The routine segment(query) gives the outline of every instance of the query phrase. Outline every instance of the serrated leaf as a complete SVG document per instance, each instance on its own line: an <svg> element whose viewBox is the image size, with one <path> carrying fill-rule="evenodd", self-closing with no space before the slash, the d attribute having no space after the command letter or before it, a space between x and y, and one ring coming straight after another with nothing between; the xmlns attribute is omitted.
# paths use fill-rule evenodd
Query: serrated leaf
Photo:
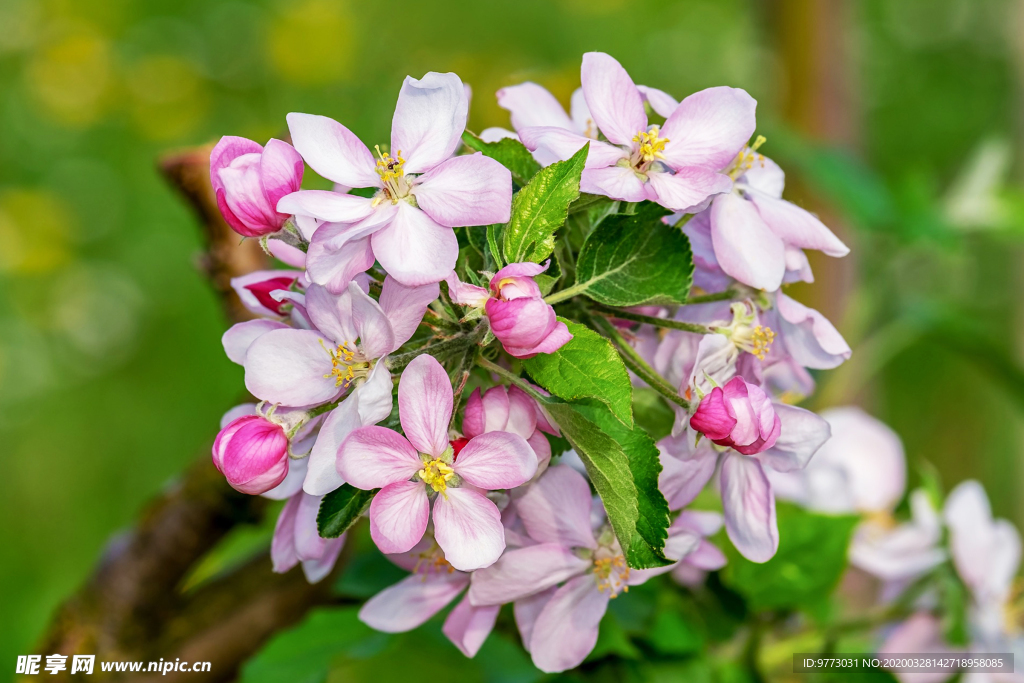
<svg viewBox="0 0 1024 683"><path fill-rule="evenodd" d="M580 179L589 149L589 142L568 160L554 163L538 172L529 183L514 196L510 221L504 230L503 239L504 254L507 264L528 261L541 262L551 254L554 248L554 232L566 222L569 205L579 197Z"/></svg>
<svg viewBox="0 0 1024 683"><path fill-rule="evenodd" d="M639 427L627 427L615 418L605 405L595 400L585 400L570 404L552 399L544 405L559 425L563 434L585 464L588 474L603 502L609 519L630 566L636 568L653 568L669 564L663 553L669 522L669 510L666 500L658 488L658 478L662 468L654 441Z"/></svg>
<svg viewBox="0 0 1024 683"><path fill-rule="evenodd" d="M577 264L577 287L583 287L582 293L599 302L614 306L683 303L689 294L693 272L693 257L688 239L682 231L664 224L661 219L669 212L652 201L641 205L635 214L609 216L589 235L581 250Z"/></svg>
<svg viewBox="0 0 1024 683"><path fill-rule="evenodd" d="M632 386L626 369L619 355L609 341L584 325L559 317L560 321L566 324L573 338L554 353L537 355L523 361L523 366L535 381L554 396L570 402L591 398L596 399L606 404L617 419L629 427L633 427L632 404Z"/></svg>
<svg viewBox="0 0 1024 683"><path fill-rule="evenodd" d="M745 597L750 607L755 610L785 609L810 605L828 597L836 586L846 566L847 551L852 533L860 518L854 515L831 516L809 512L790 504L780 503L776 506L779 531L779 549L775 556L763 565L743 558L730 544L726 548L729 562L722 571L722 582Z"/></svg>
<svg viewBox="0 0 1024 683"><path fill-rule="evenodd" d="M486 142L467 130L462 137L463 142L470 148L496 160L509 170L515 183L521 187L527 184L541 168L530 152L517 138L504 138L495 142Z"/></svg>
<svg viewBox="0 0 1024 683"><path fill-rule="evenodd" d="M335 538L341 536L368 508L376 492L358 489L348 484L343 484L341 487L325 495L321 502L317 517L317 523L319 535L324 538Z"/></svg>

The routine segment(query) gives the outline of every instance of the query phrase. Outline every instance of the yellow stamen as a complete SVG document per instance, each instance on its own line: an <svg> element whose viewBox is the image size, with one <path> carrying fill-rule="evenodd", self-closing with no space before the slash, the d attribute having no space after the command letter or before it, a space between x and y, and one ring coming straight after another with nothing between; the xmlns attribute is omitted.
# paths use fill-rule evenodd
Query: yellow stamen
<svg viewBox="0 0 1024 683"><path fill-rule="evenodd" d="M627 582L630 574L630 570L622 554L609 557L598 558L594 560L594 574L599 592L609 591L609 598L615 598L621 592L628 592L629 588Z"/></svg>
<svg viewBox="0 0 1024 683"><path fill-rule="evenodd" d="M659 128L654 126L648 131L639 131L632 140L639 144L639 160L645 164L649 164L658 159L664 159L663 151L669 139L659 137Z"/></svg>
<svg viewBox="0 0 1024 683"><path fill-rule="evenodd" d="M324 378L336 378L336 387L348 387L355 379L366 376L369 366L358 352L349 348L347 342L340 343L335 350L328 348L320 338L320 344L331 358L332 368L331 372L325 374Z"/></svg>
<svg viewBox="0 0 1024 683"><path fill-rule="evenodd" d="M446 495L446 490L449 482L455 474L454 470L449 465L439 458L435 458L423 466L425 467L417 473L421 480L436 492Z"/></svg>
<svg viewBox="0 0 1024 683"><path fill-rule="evenodd" d="M728 175L735 180L753 167L757 162L762 168L764 167L765 157L756 151L766 142L766 138L762 135L758 135L752 145L743 149L738 153L736 158L730 166L728 170Z"/></svg>
<svg viewBox="0 0 1024 683"><path fill-rule="evenodd" d="M376 171L385 183L398 180L404 175L403 168L405 161L399 149L393 159L388 152L381 152L379 145L375 147L379 158L376 163Z"/></svg>

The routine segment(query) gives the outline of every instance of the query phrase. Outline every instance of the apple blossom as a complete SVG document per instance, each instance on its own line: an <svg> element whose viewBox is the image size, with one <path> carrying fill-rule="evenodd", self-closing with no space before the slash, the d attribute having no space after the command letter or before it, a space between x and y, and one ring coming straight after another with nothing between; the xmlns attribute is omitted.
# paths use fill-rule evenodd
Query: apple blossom
<svg viewBox="0 0 1024 683"><path fill-rule="evenodd" d="M276 139L270 140L265 148L248 139L225 135L213 149L210 159L210 175L218 207L227 223L238 233L247 237L259 237L278 232L288 220L288 214L277 212L277 204L282 197L299 189L304 169L302 159L291 145Z"/></svg>

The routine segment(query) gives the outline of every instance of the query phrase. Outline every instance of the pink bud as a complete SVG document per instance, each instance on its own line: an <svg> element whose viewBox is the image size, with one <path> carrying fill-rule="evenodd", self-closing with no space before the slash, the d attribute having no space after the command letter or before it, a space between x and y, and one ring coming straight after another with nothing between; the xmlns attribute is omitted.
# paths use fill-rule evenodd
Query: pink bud
<svg viewBox="0 0 1024 683"><path fill-rule="evenodd" d="M781 420L776 414L769 398L761 388L736 376L723 387L716 387L704 396L690 421L690 426L718 445L730 447L745 455L754 455L773 447L781 431Z"/></svg>
<svg viewBox="0 0 1024 683"><path fill-rule="evenodd" d="M508 353L518 358L529 358L539 353L551 353L559 349L573 337L565 324L557 320L553 307L544 302L540 289L532 278L546 269L547 264L515 263L507 266L494 275L490 283L492 298L487 299L485 309L493 332Z"/></svg>
<svg viewBox="0 0 1024 683"><path fill-rule="evenodd" d="M249 494L261 494L275 487L283 481L288 471L288 439L282 426L257 415L247 415L234 420L221 430L215 440L212 451L213 461L218 470L224 474L229 484L238 491Z"/></svg>
<svg viewBox="0 0 1024 683"><path fill-rule="evenodd" d="M261 236L278 232L290 216L278 212L275 208L283 196L299 190L304 168L301 158L293 147L281 141L272 139L265 148L254 142L244 138L224 136L212 152L210 161L211 181L220 211L230 226L241 235L249 237Z"/></svg>

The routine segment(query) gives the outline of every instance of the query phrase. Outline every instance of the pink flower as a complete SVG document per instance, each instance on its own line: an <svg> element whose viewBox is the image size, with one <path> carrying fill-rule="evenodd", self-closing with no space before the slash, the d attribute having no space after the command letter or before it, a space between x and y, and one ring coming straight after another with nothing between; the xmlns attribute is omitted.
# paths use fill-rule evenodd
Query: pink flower
<svg viewBox="0 0 1024 683"><path fill-rule="evenodd" d="M760 387L750 384L740 377L735 377L722 388L716 386L709 394L705 395L690 420L690 426L696 431L702 433L718 445L730 447L746 455L753 455L771 448L779 436L781 423L768 397Z"/></svg>
<svg viewBox="0 0 1024 683"><path fill-rule="evenodd" d="M837 367L851 357L852 352L848 344L832 323L816 310L809 308L780 292L777 294L775 310L768 315L773 327L778 333L779 343L772 348L774 352L768 360L773 363L784 359L787 355L802 367L814 369L831 369Z"/></svg>
<svg viewBox="0 0 1024 683"><path fill-rule="evenodd" d="M435 537L447 560L458 570L469 571L492 564L506 547L498 508L483 494L488 490L511 489L531 479L537 468L536 455L521 436L505 432L491 432L471 438L456 458L447 433L453 407L453 391L447 374L438 362L427 354L414 359L403 372L398 391L401 425L406 436L382 427L368 426L354 430L339 448L337 463L339 474L353 486L367 490L380 488L370 507L371 536L383 553L406 553L424 536L430 516L430 495L434 495L433 516Z"/></svg>
<svg viewBox="0 0 1024 683"><path fill-rule="evenodd" d="M285 573L300 562L309 583L317 583L328 575L333 567L345 542L345 535L335 538L324 538L320 537L316 520L322 496L312 496L300 491L290 498L278 517L271 546L271 556L274 572Z"/></svg>
<svg viewBox="0 0 1024 683"><path fill-rule="evenodd" d="M476 307L483 306L494 334L509 354L518 358L530 358L540 353L553 353L573 338L566 325L558 320L553 307L544 301L540 289L532 278L545 271L549 263L541 264L526 262L507 265L490 279L490 292L480 287L459 282L453 270L448 276L449 289L456 303Z"/></svg>
<svg viewBox="0 0 1024 683"><path fill-rule="evenodd" d="M884 594L893 595L946 559L946 552L939 546L942 536L942 519L930 501L926 492L920 489L911 492L910 499L911 520L896 525L891 518L877 515L859 525L852 540L849 554L851 565L879 578L886 583Z"/></svg>
<svg viewBox="0 0 1024 683"><path fill-rule="evenodd" d="M471 574L455 569L445 558L437 543L427 535L408 553L387 555L392 562L411 572L410 576L374 596L360 609L359 616L362 621L378 631L393 633L409 631L423 624L452 601L469 586ZM449 614L442 628L443 633L468 657L474 657L493 628L500 606L474 607L465 596Z"/></svg>
<svg viewBox="0 0 1024 683"><path fill-rule="evenodd" d="M496 563L473 573L469 594L470 604L479 607L515 602L515 618L525 647L531 654L534 664L545 672L559 672L578 666L595 646L600 622L610 600L652 576L670 570L671 566L654 570L632 570L627 566L620 544L602 516L592 525L592 498L589 486L583 476L567 465L557 465L548 469L515 503L515 509L528 535L527 545L506 551ZM665 553L679 553L672 559L681 559L695 548L699 539L690 533L683 537L669 537Z"/></svg>
<svg viewBox="0 0 1024 683"><path fill-rule="evenodd" d="M294 144L308 164L322 176L349 188L378 188L374 198L324 191L302 191L283 198L277 206L278 210L324 221L315 231L308 256L308 268L313 280L339 293L355 273L367 269L376 258L388 273L408 287L441 281L456 264L459 246L452 227L506 223L510 215L512 184L510 172L496 161L479 154L453 157L465 128L468 102L463 84L455 74L429 73L419 80L407 77L401 89L393 121L390 152L378 152L378 158L343 125L326 117L292 113L287 116Z"/></svg>
<svg viewBox="0 0 1024 683"><path fill-rule="evenodd" d="M219 208L225 220L239 234L249 237L257 237L278 232L289 218L287 214L277 212L278 200L300 188L304 167L302 159L292 146L275 139L270 140L265 148L246 138L224 136L213 150L210 159L211 181Z"/></svg>
<svg viewBox="0 0 1024 683"><path fill-rule="evenodd" d="M581 72L582 90L593 119L608 143L592 140L581 183L581 190L623 201L637 202L649 199L674 210L688 211L705 203L709 197L729 190L733 186L730 177L722 173L749 139L755 128L755 101L744 91L727 87L711 88L692 95L675 107L662 127L649 126L643 103L644 96L621 65L608 54L593 52L584 55ZM519 131L521 140L532 151L558 159L567 159L588 142L587 138L559 127L549 125L524 128Z"/></svg>
<svg viewBox="0 0 1024 683"><path fill-rule="evenodd" d="M546 469L551 457L551 445L542 432L558 435L558 431L549 422L538 404L521 389L514 385L509 387L495 386L482 393L479 388L475 389L466 403L462 427L464 436L469 439L489 432L500 431L517 434L527 440L537 457L537 477Z"/></svg>
<svg viewBox="0 0 1024 683"><path fill-rule="evenodd" d="M288 439L282 426L257 415L247 415L234 420L221 430L215 440L212 451L214 464L232 487L241 492L254 495L269 491L283 481L288 471Z"/></svg>

